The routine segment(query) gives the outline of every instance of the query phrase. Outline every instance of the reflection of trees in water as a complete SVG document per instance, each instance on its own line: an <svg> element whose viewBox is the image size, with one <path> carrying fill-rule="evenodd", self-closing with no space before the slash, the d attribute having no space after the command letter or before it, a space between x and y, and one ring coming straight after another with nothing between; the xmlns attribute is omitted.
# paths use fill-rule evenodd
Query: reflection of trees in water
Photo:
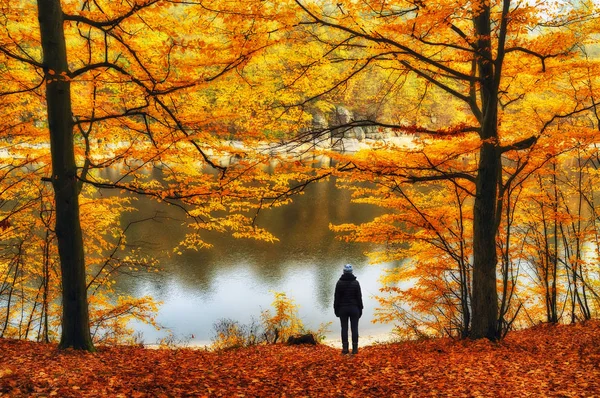
<svg viewBox="0 0 600 398"><path fill-rule="evenodd" d="M316 268L317 298L317 302L322 309L328 308L332 309L333 297L335 284L341 274L341 267L337 263L333 270L331 266L326 267L322 266Z"/></svg>
<svg viewBox="0 0 600 398"><path fill-rule="evenodd" d="M327 307L331 299L331 290L339 275L341 267L347 262L365 263L363 254L367 246L339 241L329 229L329 223L361 222L369 220L382 211L372 206L351 204L349 191L337 189L333 179L308 186L304 195L296 197L293 203L278 208L262 210L257 220L258 226L266 228L279 238L280 242L270 243L243 239L235 239L227 235L208 231L202 234L205 240L215 246L211 249L183 251L181 255L172 253L172 249L184 238L186 233L185 216L181 209L140 196L133 204L139 211L124 215L123 223L148 218L153 219L132 226L128 232L128 243L140 246L160 261L165 274L152 276L149 281L155 292L166 294L164 285L174 283L197 294L208 294L215 289L215 277L224 272L230 273L237 268L247 268L260 284L275 290L283 284L290 271L298 268L308 273L316 272L318 284L316 295L321 306ZM123 281L122 288L126 289L129 284L133 289L136 281Z"/></svg>

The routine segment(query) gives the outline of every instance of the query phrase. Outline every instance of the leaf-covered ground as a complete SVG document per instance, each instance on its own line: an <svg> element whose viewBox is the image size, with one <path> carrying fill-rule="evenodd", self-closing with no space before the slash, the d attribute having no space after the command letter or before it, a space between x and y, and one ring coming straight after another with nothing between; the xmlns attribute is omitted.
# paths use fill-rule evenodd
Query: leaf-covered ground
<svg viewBox="0 0 600 398"><path fill-rule="evenodd" d="M452 341L445 339L364 347L357 356L341 356L339 350L326 346L262 346L226 352L210 352L190 349L158 350L129 347L101 348L94 354L70 351L58 352L55 345L0 339L0 396L115 397L177 397L181 396L266 397L411 397L447 396L458 397L547 397L600 396L600 321L570 326L542 326L511 334L498 345L487 341Z"/></svg>

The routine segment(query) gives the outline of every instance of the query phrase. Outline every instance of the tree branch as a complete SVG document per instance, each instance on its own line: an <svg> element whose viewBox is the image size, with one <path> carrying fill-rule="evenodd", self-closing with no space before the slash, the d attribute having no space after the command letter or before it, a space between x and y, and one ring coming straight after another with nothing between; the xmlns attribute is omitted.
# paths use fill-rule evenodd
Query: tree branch
<svg viewBox="0 0 600 398"><path fill-rule="evenodd" d="M504 153L508 151L515 150L521 150L529 148L536 143L539 137L535 136L530 137L522 140L509 145L503 146L498 147L499 154L500 153Z"/></svg>
<svg viewBox="0 0 600 398"><path fill-rule="evenodd" d="M460 72L415 51L409 47L381 35L376 36L355 30L342 25L329 22L317 16L312 12L298 0L294 2L307 14L315 21L313 22L301 22L301 24L319 24L343 31L357 37L360 37L368 41L383 44L387 44L399 49L416 59L427 64L435 67L452 75L456 79L468 81L472 81L473 77Z"/></svg>
<svg viewBox="0 0 600 398"><path fill-rule="evenodd" d="M516 47L507 48L504 52L506 53L517 52L522 52L531 55L540 59L542 66L542 72L546 72L546 67L545 63L546 59L558 57L562 55L567 55L568 51L552 54L545 55L523 47L518 46Z"/></svg>
<svg viewBox="0 0 600 398"><path fill-rule="evenodd" d="M473 183L476 183L476 178L471 175L466 173L456 172L446 173L438 175L422 176L409 176L411 175L402 176L405 178L405 182L413 183L417 182L440 181L456 179L465 179Z"/></svg>
<svg viewBox="0 0 600 398"><path fill-rule="evenodd" d="M85 24L99 28L105 28L107 27L111 29L115 27L124 20L132 16L142 9L150 6L158 2L160 0L151 0L147 3L143 4L139 4L136 2L134 2L133 7L126 13L111 19L104 21L96 21L85 17L80 15L73 15L64 13L62 18L66 21L72 21Z"/></svg>
<svg viewBox="0 0 600 398"><path fill-rule="evenodd" d="M6 49L2 46L0 46L0 52L4 54L8 57L28 64L38 68L44 69L44 65L41 63L29 58L23 57L13 53Z"/></svg>
<svg viewBox="0 0 600 398"><path fill-rule="evenodd" d="M422 70L416 68L411 65L408 61L402 60L404 61L400 61L401 64L423 78L450 94L470 105L471 103L471 98L467 96L462 94L446 85L442 83L433 77L429 75Z"/></svg>

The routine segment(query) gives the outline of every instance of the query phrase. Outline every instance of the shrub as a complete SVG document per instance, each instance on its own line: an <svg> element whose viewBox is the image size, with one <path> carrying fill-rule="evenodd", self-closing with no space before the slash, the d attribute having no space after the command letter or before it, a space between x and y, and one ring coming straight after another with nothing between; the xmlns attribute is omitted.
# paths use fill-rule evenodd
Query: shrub
<svg viewBox="0 0 600 398"><path fill-rule="evenodd" d="M241 324L237 321L230 319L221 319L214 324L213 327L215 334L212 339L212 348L218 350L224 350L250 346L258 344L262 341L261 334L261 326L253 317L248 325Z"/></svg>
<svg viewBox="0 0 600 398"><path fill-rule="evenodd" d="M290 337L304 332L304 328L302 322L298 316L298 305L283 292L274 292L275 298L271 305L273 308L274 312L268 309L261 313L262 324L264 328L265 341L269 343L274 343L286 341Z"/></svg>

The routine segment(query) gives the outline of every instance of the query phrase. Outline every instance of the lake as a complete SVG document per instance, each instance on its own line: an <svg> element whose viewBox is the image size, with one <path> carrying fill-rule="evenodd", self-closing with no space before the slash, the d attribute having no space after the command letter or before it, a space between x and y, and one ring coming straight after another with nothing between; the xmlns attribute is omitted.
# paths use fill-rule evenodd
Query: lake
<svg viewBox="0 0 600 398"><path fill-rule="evenodd" d="M157 215L160 219L136 224L128 232L128 242L142 244L145 250L160 260L162 272L145 276L121 278L116 286L120 292L138 297L149 295L162 302L156 321L171 331L176 340L193 345L209 344L214 332L213 325L220 319L229 318L244 324L250 322L252 317L259 319L261 311L270 308L274 291L284 292L299 305L298 313L306 328L316 330L323 323L332 322L327 339L339 339L339 322L332 312L334 286L346 263L351 263L361 284L365 308L360 323L360 336L381 339L392 331L393 325L372 323L374 311L378 304L374 297L380 286L378 280L383 270L395 264L369 265L365 253L375 246L339 241L329 229L329 224L369 221L383 211L375 206L350 203L350 192L336 188L334 180L309 185L305 194L296 198L292 204L260 212L257 224L268 229L279 238L280 242L270 243L236 239L216 233L206 233L206 240L215 246L211 249L184 252L180 255L169 255L174 247L184 236L184 214L178 209L142 197L134 203L140 211L124 216L123 223ZM169 334L166 330L156 330L151 326L134 323L135 330L142 333L145 344L152 344Z"/></svg>

